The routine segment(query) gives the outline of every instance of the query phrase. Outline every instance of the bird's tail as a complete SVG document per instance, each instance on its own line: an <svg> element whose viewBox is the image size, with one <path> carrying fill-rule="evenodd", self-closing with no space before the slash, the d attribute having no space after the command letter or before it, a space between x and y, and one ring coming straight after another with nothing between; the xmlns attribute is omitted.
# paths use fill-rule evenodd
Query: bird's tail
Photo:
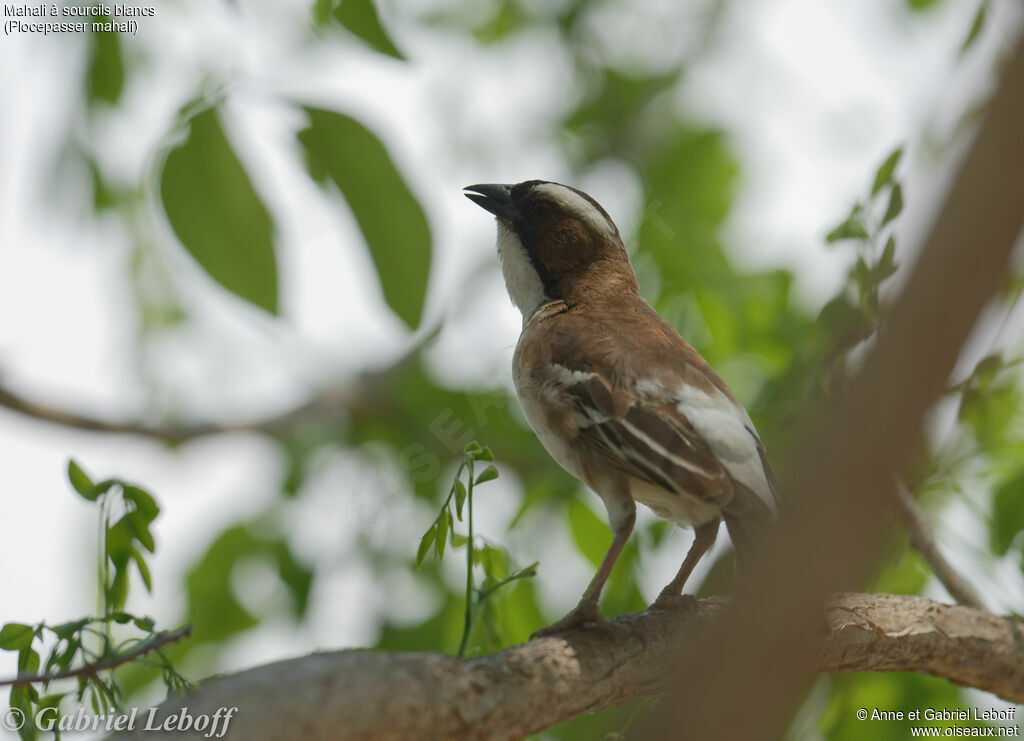
<svg viewBox="0 0 1024 741"><path fill-rule="evenodd" d="M760 543L765 531L769 529L777 519L777 513L767 507L756 494L744 485L734 482L734 497L723 513L723 517L736 553L737 572L741 575L747 573L756 559Z"/></svg>

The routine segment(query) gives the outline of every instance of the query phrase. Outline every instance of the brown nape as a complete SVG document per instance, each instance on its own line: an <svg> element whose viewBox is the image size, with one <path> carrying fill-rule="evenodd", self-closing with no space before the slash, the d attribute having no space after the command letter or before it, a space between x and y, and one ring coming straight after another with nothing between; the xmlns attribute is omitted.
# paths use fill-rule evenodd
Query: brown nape
<svg viewBox="0 0 1024 741"><path fill-rule="evenodd" d="M572 305L594 300L604 296L612 297L637 294L638 286L635 274L620 239L616 237L611 240L602 235L596 234L576 219L567 219L555 227L537 245L537 258L545 266L556 283L559 298Z"/></svg>

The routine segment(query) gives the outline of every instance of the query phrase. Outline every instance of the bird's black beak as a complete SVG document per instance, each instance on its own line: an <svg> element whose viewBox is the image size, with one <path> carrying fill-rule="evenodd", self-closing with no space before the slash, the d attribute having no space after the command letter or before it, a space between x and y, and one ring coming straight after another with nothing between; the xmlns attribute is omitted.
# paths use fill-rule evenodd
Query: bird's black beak
<svg viewBox="0 0 1024 741"><path fill-rule="evenodd" d="M500 219L507 221L511 221L514 215L514 209L512 203L510 186L502 184L478 184L465 187L464 190L472 192L463 194L468 198Z"/></svg>

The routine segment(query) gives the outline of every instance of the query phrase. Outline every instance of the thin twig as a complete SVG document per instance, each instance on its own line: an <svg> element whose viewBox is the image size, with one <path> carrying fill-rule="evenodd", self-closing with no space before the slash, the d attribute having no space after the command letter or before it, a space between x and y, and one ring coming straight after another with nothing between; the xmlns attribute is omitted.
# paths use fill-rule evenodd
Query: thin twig
<svg viewBox="0 0 1024 741"><path fill-rule="evenodd" d="M92 677L102 671L111 670L190 636L192 632L192 625L190 624L176 630L157 633L150 638L139 643L135 648L128 652L108 659L91 663L75 669L71 669L52 674L21 676L10 679L0 680L0 686L15 686L39 683L45 684L57 680L76 677Z"/></svg>
<svg viewBox="0 0 1024 741"><path fill-rule="evenodd" d="M960 604L981 609L987 609L984 603L973 589L953 567L939 549L930 526L925 516L905 486L901 483L897 486L896 509L908 532L911 544L928 562L934 573L952 597Z"/></svg>
<svg viewBox="0 0 1024 741"><path fill-rule="evenodd" d="M0 406L29 417L69 428L99 433L133 435L152 438L169 443L178 443L204 436L242 432L251 432L267 434L279 434L326 411L332 405L346 400L351 396L347 393L325 394L284 413L251 422L222 424L216 423L205 423L190 425L153 425L141 422L123 421L111 421L72 412L28 399L0 386Z"/></svg>

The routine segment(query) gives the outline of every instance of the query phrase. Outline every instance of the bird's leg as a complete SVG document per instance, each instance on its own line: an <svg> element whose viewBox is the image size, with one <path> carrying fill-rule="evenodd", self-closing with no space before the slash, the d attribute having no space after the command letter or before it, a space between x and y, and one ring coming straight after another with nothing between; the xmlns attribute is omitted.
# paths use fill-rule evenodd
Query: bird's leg
<svg viewBox="0 0 1024 741"><path fill-rule="evenodd" d="M656 606L666 606L673 602L677 602L682 596L683 589L692 571L702 557L712 546L716 539L720 523L720 518L716 518L695 528L695 538L677 574L673 579L661 592L654 604Z"/></svg>
<svg viewBox="0 0 1024 741"><path fill-rule="evenodd" d="M613 540L598 569L576 607L562 618L549 626L539 629L532 634L530 638L537 638L562 632L589 623L599 623L607 621L601 614L598 605L603 588L632 531L635 521L635 506L632 499L628 499L622 503L616 502L615 512L610 504L608 507L614 534Z"/></svg>

